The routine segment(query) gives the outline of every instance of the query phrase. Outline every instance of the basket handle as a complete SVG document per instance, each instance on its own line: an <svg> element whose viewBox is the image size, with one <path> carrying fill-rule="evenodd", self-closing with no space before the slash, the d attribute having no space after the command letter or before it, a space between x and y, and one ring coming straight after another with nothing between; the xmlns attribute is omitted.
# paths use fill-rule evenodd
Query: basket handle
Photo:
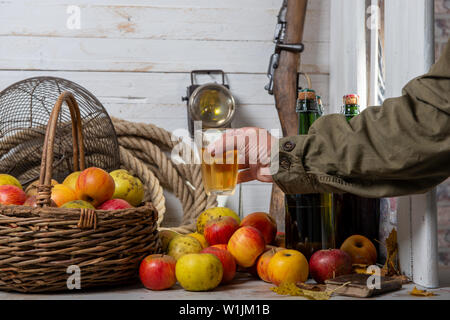
<svg viewBox="0 0 450 320"><path fill-rule="evenodd" d="M74 171L85 170L85 158L83 142L82 128L80 111L77 103L72 93L66 91L61 93L52 110L46 130L40 170L40 175L37 196L37 202L38 206L43 207L50 206L51 191L52 185L51 186L53 160L54 156L54 143L58 119L63 103L64 101L68 106L70 111L72 126L73 150L73 167Z"/></svg>

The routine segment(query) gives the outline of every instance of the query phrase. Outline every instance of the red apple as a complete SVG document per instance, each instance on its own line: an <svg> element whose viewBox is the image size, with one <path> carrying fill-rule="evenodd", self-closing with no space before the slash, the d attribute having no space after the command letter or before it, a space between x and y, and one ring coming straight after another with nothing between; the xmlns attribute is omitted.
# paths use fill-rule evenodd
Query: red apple
<svg viewBox="0 0 450 320"><path fill-rule="evenodd" d="M264 253L270 250L275 247L271 245L266 245L265 249L264 250L256 260L254 264L251 266L247 268L242 268L241 266L239 270L238 268L238 272L241 272L248 273L257 278L259 278L257 267L259 259L264 255Z"/></svg>
<svg viewBox="0 0 450 320"><path fill-rule="evenodd" d="M176 260L172 257L167 255L158 254L150 255L143 259L140 265L139 272L140 279L143 285L147 288L151 290L162 290L167 289L171 287L176 283L175 268L176 264Z"/></svg>
<svg viewBox="0 0 450 320"><path fill-rule="evenodd" d="M351 256L343 250L335 249L330 249L326 250L320 250L314 253L311 257L309 263L310 274L313 279L318 283L324 283L325 280L332 279L339 276L349 274L352 272L352 263Z"/></svg>
<svg viewBox="0 0 450 320"><path fill-rule="evenodd" d="M78 199L86 201L90 203L95 207L112 198L115 190L115 183L112 177L105 171L99 168L91 167L81 172L77 180L76 185L76 194Z"/></svg>
<svg viewBox="0 0 450 320"><path fill-rule="evenodd" d="M267 245L274 241L277 231L277 225L275 221L269 214L262 212L255 212L246 216L241 222L240 226L249 226L253 227L257 229L261 232Z"/></svg>
<svg viewBox="0 0 450 320"><path fill-rule="evenodd" d="M235 260L231 254L228 251L214 247L211 246L206 248L201 251L201 253L209 253L214 255L221 261L223 268L223 275L221 283L224 284L229 283L234 277L236 273L236 264Z"/></svg>
<svg viewBox="0 0 450 320"><path fill-rule="evenodd" d="M106 201L96 208L99 210L116 210L132 208L132 206L126 201L122 199L111 199Z"/></svg>
<svg viewBox="0 0 450 320"><path fill-rule="evenodd" d="M254 264L259 255L264 251L266 246L265 241L263 236L259 230L253 227L247 226L243 226L236 231L231 237L228 243L228 251L232 254L235 259L237 264L245 268L250 267Z"/></svg>
<svg viewBox="0 0 450 320"><path fill-rule="evenodd" d="M35 195L28 197L23 204L25 206L36 207L37 205L36 199L36 195Z"/></svg>
<svg viewBox="0 0 450 320"><path fill-rule="evenodd" d="M10 185L0 185L0 204L7 205L23 205L23 204L26 200L26 195L24 191L23 190L16 186Z"/></svg>
<svg viewBox="0 0 450 320"><path fill-rule="evenodd" d="M35 195L31 196L29 196L26 200L23 205L25 206L36 207L37 207L37 196ZM57 207L56 203L52 200L51 201L51 207Z"/></svg>
<svg viewBox="0 0 450 320"><path fill-rule="evenodd" d="M239 226L237 222L234 218L227 216L222 216L217 219L213 220L207 222L204 229L204 236L206 240L210 245L223 244L227 244L230 238L233 234L238 228Z"/></svg>
<svg viewBox="0 0 450 320"><path fill-rule="evenodd" d="M272 246L267 246L266 249L267 249L258 259L255 265L256 265L256 269L257 275L260 279L266 282L271 282L270 279L268 272L268 266L271 259L276 253L284 249L285 248L281 248Z"/></svg>

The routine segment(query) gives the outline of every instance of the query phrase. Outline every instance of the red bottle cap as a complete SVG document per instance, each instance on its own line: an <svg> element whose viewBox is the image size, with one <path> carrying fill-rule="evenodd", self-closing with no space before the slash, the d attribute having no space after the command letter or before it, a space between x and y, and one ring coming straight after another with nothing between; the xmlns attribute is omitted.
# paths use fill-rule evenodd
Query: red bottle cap
<svg viewBox="0 0 450 320"><path fill-rule="evenodd" d="M348 94L343 97L343 103L346 105L358 105L359 103L359 96L356 94Z"/></svg>

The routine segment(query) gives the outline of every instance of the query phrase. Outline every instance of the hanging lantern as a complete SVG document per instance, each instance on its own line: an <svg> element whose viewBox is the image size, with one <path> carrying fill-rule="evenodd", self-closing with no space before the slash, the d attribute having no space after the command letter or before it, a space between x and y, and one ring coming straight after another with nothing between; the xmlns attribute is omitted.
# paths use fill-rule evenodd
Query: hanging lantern
<svg viewBox="0 0 450 320"><path fill-rule="evenodd" d="M225 73L221 70L195 70L191 72L191 85L187 89L187 96L182 98L183 101L187 101L188 123L189 130L192 136L193 135L194 127L194 121L201 121L203 129L214 128L225 128L230 127L235 111L235 100L229 89L229 85L225 84ZM200 85L195 83L195 74L221 74L222 79L222 83L208 83Z"/></svg>

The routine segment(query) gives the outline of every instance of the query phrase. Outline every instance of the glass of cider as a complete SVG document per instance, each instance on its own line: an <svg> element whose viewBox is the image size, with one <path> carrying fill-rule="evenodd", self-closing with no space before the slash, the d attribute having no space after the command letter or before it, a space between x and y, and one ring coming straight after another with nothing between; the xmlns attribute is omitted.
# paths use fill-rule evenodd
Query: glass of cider
<svg viewBox="0 0 450 320"><path fill-rule="evenodd" d="M202 178L205 191L208 195L230 195L234 194L237 181L238 169L238 153L236 145L232 150L226 149L224 144L220 149L216 145L214 155L208 150L208 146L215 143L223 137L227 129L215 129L207 129L195 132L202 138L197 138L197 143L201 159Z"/></svg>

